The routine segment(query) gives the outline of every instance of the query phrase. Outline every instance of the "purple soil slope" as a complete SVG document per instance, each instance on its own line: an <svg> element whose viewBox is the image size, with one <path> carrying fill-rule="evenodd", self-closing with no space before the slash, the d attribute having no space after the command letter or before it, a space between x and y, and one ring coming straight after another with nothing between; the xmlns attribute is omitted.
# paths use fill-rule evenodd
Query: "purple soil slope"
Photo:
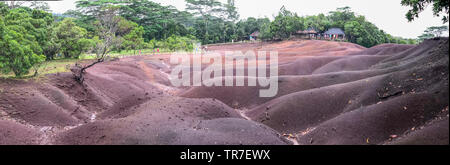
<svg viewBox="0 0 450 165"><path fill-rule="evenodd" d="M274 97L268 98L258 97L260 87L234 87L216 86L176 87L172 85L168 76L175 66L169 64L169 55L165 54L122 58L102 63L87 70L84 84L77 83L73 78L71 73L61 73L28 80L0 79L0 144L182 144L283 145L296 143L305 145L326 144L448 144L448 83L449 69L448 38L427 40L419 45L403 45L387 44L366 48L350 43L323 41L285 41L281 42L210 45L208 49L223 53L230 50L279 51L279 79L278 94ZM258 78L249 76L245 80ZM233 77L224 77L224 79L236 79Z"/></svg>

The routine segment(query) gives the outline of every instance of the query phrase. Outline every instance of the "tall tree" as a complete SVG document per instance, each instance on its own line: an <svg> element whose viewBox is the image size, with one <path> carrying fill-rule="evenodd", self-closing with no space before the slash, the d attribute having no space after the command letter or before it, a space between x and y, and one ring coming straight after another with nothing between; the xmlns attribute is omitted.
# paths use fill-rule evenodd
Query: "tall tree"
<svg viewBox="0 0 450 165"><path fill-rule="evenodd" d="M272 40L274 36L274 34L273 33L270 25L271 25L270 21L269 23L266 23L262 25L260 29L260 33L259 37L264 40Z"/></svg>
<svg viewBox="0 0 450 165"><path fill-rule="evenodd" d="M444 26L446 25L442 26L435 26L429 27L423 32L427 34L431 34L435 37L441 37L444 32L448 31L448 26Z"/></svg>
<svg viewBox="0 0 450 165"><path fill-rule="evenodd" d="M51 12L49 4L47 2L37 1L31 1L29 7L36 10L40 10L48 12Z"/></svg>
<svg viewBox="0 0 450 165"><path fill-rule="evenodd" d="M205 27L205 37L209 39L209 21L211 20L212 16L216 16L219 13L223 11L221 8L222 4L219 1L215 0L186 0L187 6L186 5L186 10L191 11L194 15L201 16L204 22Z"/></svg>
<svg viewBox="0 0 450 165"><path fill-rule="evenodd" d="M408 6L412 8L407 12L406 17L409 21L413 21L414 19L419 17L419 13L420 13L426 8L428 4L432 4L433 6L433 13L436 17L437 16L443 15L443 19L442 19L444 23L448 22L449 18L449 0L402 0L401 3L404 6Z"/></svg>
<svg viewBox="0 0 450 165"><path fill-rule="evenodd" d="M237 19L238 20L240 16L237 10L237 7L235 5L235 0L227 0L227 2L228 3L224 4L224 10L226 14L226 18L224 18L228 21L233 22L231 23L236 23Z"/></svg>
<svg viewBox="0 0 450 165"><path fill-rule="evenodd" d="M6 15L9 10L9 9L8 5L2 2L0 2L0 15Z"/></svg>
<svg viewBox="0 0 450 165"><path fill-rule="evenodd" d="M102 11L105 7L112 6L120 6L126 3L128 1L118 0L93 0L95 1L89 0L79 0L75 2L76 4L77 10L92 18L94 18L98 16Z"/></svg>
<svg viewBox="0 0 450 165"><path fill-rule="evenodd" d="M117 0L78 0L75 2L76 6L76 10L70 10L65 13L65 15L67 15L71 17L77 18L77 19L73 21L79 26L87 30L90 35L94 35L93 32L94 34L96 28L94 25L95 20L96 22L96 17L98 16L102 9L108 6L122 6L129 1Z"/></svg>
<svg viewBox="0 0 450 165"><path fill-rule="evenodd" d="M227 0L227 3L223 5L224 20L223 23L224 28L223 29L223 35L229 38L223 38L226 39L222 42L226 42L228 39L232 39L233 40L237 38L236 33L236 22L239 18L239 14L235 5L235 0ZM227 30L231 30L231 33L233 34L227 34Z"/></svg>
<svg viewBox="0 0 450 165"><path fill-rule="evenodd" d="M448 26L444 26L446 25L442 26L436 26L428 27L424 32L422 35L418 36L418 40L420 41L424 41L423 40L435 37L441 37L444 32L448 31Z"/></svg>
<svg viewBox="0 0 450 165"><path fill-rule="evenodd" d="M103 8L97 13L98 15L96 16L97 20L95 23L96 27L96 32L97 36L94 39L96 43L93 47L93 51L96 55L96 60L92 63L88 65L84 66L79 65L79 64L70 69L73 73L76 80L80 83L84 83L84 75L86 70L91 67L95 65L104 61L110 51L116 46L120 45L123 41L117 34L120 28L119 23L123 18L119 16L119 7L111 5Z"/></svg>
<svg viewBox="0 0 450 165"><path fill-rule="evenodd" d="M29 12L24 9L20 8L16 8L8 11L4 17L0 15L0 71L4 73L9 73L11 70L17 76L22 76L28 73L31 68L35 65L45 60L45 56L42 54L42 50L36 38L37 29L32 23L40 22L39 20L35 20Z"/></svg>
<svg viewBox="0 0 450 165"><path fill-rule="evenodd" d="M333 25L330 24L332 24L331 20L326 16L323 14L319 14L315 16L309 16L305 17L304 24L304 28L313 28L317 29L319 32L323 32L325 31Z"/></svg>
<svg viewBox="0 0 450 165"><path fill-rule="evenodd" d="M164 39L172 35L187 35L188 32L185 26L191 25L192 27L193 21L191 15L187 12L182 12L178 11L175 7L171 6L163 6L157 3L151 1L145 0L130 0L127 4L123 5L121 9L121 16L131 21L136 22L140 26L144 27L144 38L147 42L152 39Z"/></svg>
<svg viewBox="0 0 450 165"><path fill-rule="evenodd" d="M26 2L27 4L27 1L19 0L12 0L8 1L5 1L0 3L5 3L9 8L10 9L14 9L19 7L25 4Z"/></svg>
<svg viewBox="0 0 450 165"><path fill-rule="evenodd" d="M328 17L333 23L332 27L344 28L345 23L350 21L354 19L355 17L354 11L353 13L350 8L351 7L344 7L340 8L337 8L336 11L333 11L329 12L329 16Z"/></svg>
<svg viewBox="0 0 450 165"><path fill-rule="evenodd" d="M74 18L67 18L60 22L58 24L54 30L56 34L55 34L57 38L57 42L61 45L60 49L63 54L65 58L78 58L81 53L87 48L90 42L86 39L87 31L83 28L77 26L74 21Z"/></svg>
<svg viewBox="0 0 450 165"><path fill-rule="evenodd" d="M141 49L143 48L145 44L143 36L144 32L144 28L136 23L123 19L123 20L119 22L119 29L117 33L115 33L119 36L123 36L123 43L121 47L121 48L125 48L127 50L134 50L134 55L136 49Z"/></svg>
<svg viewBox="0 0 450 165"><path fill-rule="evenodd" d="M240 21L236 23L237 29L236 35L237 35L239 40L242 40L249 39L249 35L253 33L253 32L260 31L261 33L261 27L266 24L270 24L270 20L267 18L258 18L258 19L251 17L248 18Z"/></svg>
<svg viewBox="0 0 450 165"><path fill-rule="evenodd" d="M285 39L290 37L292 33L293 33L299 29L301 27L296 26L296 21L298 17L298 16L293 13L289 11L283 6L280 10L274 21L271 23L270 28L273 34L273 36L277 39Z"/></svg>
<svg viewBox="0 0 450 165"><path fill-rule="evenodd" d="M31 12L33 19L32 25L33 24L35 28L34 32L37 41L41 47L43 52L46 57L47 60L51 60L59 49L59 45L56 41L56 34L54 30L54 19L51 13L49 13L43 10L36 10L36 9L31 11Z"/></svg>

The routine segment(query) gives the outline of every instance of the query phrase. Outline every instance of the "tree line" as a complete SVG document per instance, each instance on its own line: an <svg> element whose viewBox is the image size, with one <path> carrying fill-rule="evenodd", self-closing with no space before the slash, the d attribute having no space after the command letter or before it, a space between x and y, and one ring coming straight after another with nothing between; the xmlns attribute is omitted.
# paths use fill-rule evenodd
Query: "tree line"
<svg viewBox="0 0 450 165"><path fill-rule="evenodd" d="M261 29L261 38L266 40L281 39L289 38L299 30L304 30L310 28L315 29L318 33L322 33L331 28L339 28L344 31L348 41L354 43L367 47L371 47L379 44L386 43L409 44L416 44L416 39L406 39L398 37L395 37L385 32L377 27L372 23L366 20L365 16L357 15L348 7L337 8L336 11L332 11L327 14L320 14L312 16L299 16L295 13L289 11L284 7L282 7L273 22L264 25Z"/></svg>
<svg viewBox="0 0 450 165"><path fill-rule="evenodd" d="M224 3L214 0L186 0L186 11L180 11L172 6L166 6L147 0L77 0L75 10L70 10L63 14L50 14L48 5L44 2L33 2L26 6L20 1L0 2L0 71L4 73L13 72L17 77L27 74L31 68L44 61L59 58L77 58L84 53L94 54L98 62L102 62L105 56L112 51L119 52L126 50L154 49L158 48L170 51L181 50L193 50L193 43L212 44L248 40L250 35L259 30L261 40L277 40L290 38L296 31L314 28L320 32L324 32L328 29L334 27L343 29L346 34L348 41L367 47L383 43L415 44L418 40L412 39L405 39L388 34L368 21L363 16L355 14L349 7L339 8L328 13L309 16L300 16L282 7L273 20L266 18L254 18L240 19L234 0L228 0ZM403 0L401 4L413 7L406 15L408 19L415 19L417 13L421 12L423 4L433 2L425 0L419 2ZM440 14L443 9L448 14L448 1L437 1L434 10L436 14ZM425 33L422 38L431 37L430 33L435 30L431 29L429 33ZM85 69L80 68L81 74Z"/></svg>

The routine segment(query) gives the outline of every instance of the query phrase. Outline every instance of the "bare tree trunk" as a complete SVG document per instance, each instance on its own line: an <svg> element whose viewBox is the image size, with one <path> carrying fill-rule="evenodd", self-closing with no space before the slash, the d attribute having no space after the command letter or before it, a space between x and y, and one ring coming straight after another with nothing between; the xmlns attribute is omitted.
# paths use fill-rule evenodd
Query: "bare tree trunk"
<svg viewBox="0 0 450 165"><path fill-rule="evenodd" d="M84 74L88 68L92 67L97 64L103 62L104 62L106 54L108 53L108 46L104 45L103 46L101 49L101 56L97 55L98 58L97 61L94 62L86 66L82 66L81 64L75 64L75 66L71 68L71 72L73 73L75 80L81 84L83 84L84 80Z"/></svg>
<svg viewBox="0 0 450 165"><path fill-rule="evenodd" d="M118 24L121 18L117 17L119 8L115 7L105 8L98 16L99 23L97 25L99 32L99 36L102 40L101 42L97 43L94 49L96 53L97 60L89 65L85 66L78 64L71 68L71 70L74 76L75 80L81 84L84 82L84 74L88 68L92 67L97 64L105 61L106 55L110 52L113 47L121 44L117 39L116 33L118 29Z"/></svg>
<svg viewBox="0 0 450 165"><path fill-rule="evenodd" d="M84 74L88 68L93 67L95 65L104 61L104 58L102 58L86 66L82 66L81 64L75 64L75 66L71 68L71 70L74 75L75 80L81 84L84 82Z"/></svg>

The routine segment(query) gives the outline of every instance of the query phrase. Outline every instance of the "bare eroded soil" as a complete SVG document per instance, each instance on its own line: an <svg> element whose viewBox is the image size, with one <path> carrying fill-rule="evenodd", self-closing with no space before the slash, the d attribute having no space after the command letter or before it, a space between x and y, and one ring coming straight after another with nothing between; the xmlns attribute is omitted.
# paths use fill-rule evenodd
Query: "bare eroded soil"
<svg viewBox="0 0 450 165"><path fill-rule="evenodd" d="M53 74L37 80L22 80L0 79L0 144L258 144L272 144L276 145L295 144L449 144L449 125L448 114L449 96L448 79L449 73L448 38L442 38L427 41L419 45L401 45L387 44L369 48L364 48L355 44L323 41L288 41L272 43L255 43L209 46L209 51L214 50L223 53L227 50L275 50L279 52L279 92L275 97L269 98L258 97L260 87L173 87L168 76L174 66L169 65L169 55L163 55L128 57L96 65L88 70L85 83L81 85L74 81L71 73Z"/></svg>

